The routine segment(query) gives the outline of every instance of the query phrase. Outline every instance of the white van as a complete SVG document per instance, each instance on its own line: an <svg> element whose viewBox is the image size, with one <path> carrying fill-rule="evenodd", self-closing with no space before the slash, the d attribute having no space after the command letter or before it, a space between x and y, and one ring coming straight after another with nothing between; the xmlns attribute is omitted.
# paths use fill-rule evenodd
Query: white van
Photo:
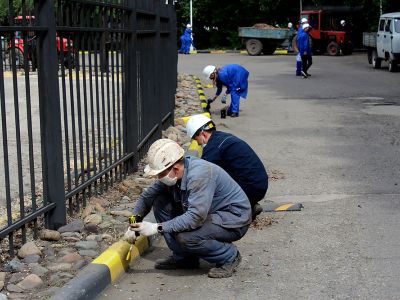
<svg viewBox="0 0 400 300"><path fill-rule="evenodd" d="M400 12L398 13L390 13L381 15L377 35L377 53L379 58L389 61L389 69L393 67L393 71L396 69L397 65L400 61Z"/></svg>
<svg viewBox="0 0 400 300"><path fill-rule="evenodd" d="M363 33L363 43L368 49L368 61L372 64L374 68L380 68L382 59L388 62L389 71L393 72L397 70L398 65L400 62L400 12L390 13L381 15L379 23L378 32L376 33Z"/></svg>

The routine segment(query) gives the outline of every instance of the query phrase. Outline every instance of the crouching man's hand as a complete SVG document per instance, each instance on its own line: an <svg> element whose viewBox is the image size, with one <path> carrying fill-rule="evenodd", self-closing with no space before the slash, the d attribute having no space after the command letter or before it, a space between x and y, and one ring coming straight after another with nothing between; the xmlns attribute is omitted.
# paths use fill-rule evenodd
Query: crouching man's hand
<svg viewBox="0 0 400 300"><path fill-rule="evenodd" d="M128 228L128 229L124 235L123 238L124 241L126 241L131 244L134 244L136 240L136 232L132 230L130 229L132 228Z"/></svg>
<svg viewBox="0 0 400 300"><path fill-rule="evenodd" d="M158 225L157 223L153 223L144 221L140 223L135 223L130 225L132 230L135 232L139 232L142 235L146 236L150 236L155 234L158 232L157 227L158 229Z"/></svg>

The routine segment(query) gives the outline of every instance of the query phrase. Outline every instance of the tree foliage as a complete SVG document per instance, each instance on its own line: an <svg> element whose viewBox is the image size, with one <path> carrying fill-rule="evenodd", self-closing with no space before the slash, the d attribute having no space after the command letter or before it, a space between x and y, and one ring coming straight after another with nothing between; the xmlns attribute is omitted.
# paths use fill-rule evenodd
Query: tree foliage
<svg viewBox="0 0 400 300"><path fill-rule="evenodd" d="M300 0L238 0L234 1L230 0L193 0L193 24L195 44L197 48L238 48L242 47L240 38L238 36L238 27L245 26L251 26L257 23L266 23L272 25L286 26L289 21L295 24L299 19ZM361 31L375 30L377 25L380 12L380 2L382 2L383 13L387 12L400 11L400 0L303 0L303 8L319 8L329 6L345 6L358 9L345 15L346 20L351 20L356 31L357 36L356 39L360 39ZM179 37L182 33L182 29L190 21L189 0L180 0L177 5L178 29Z"/></svg>

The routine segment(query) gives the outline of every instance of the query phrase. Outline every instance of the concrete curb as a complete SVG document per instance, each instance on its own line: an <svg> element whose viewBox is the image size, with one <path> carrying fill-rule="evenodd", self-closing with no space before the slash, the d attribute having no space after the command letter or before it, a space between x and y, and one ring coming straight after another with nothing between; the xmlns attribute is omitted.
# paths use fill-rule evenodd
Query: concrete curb
<svg viewBox="0 0 400 300"><path fill-rule="evenodd" d="M53 295L51 300L74 300L93 299L112 283L116 282L122 274L124 274L130 263L140 257L149 247L157 237L157 235L151 238L140 236L132 247L132 249L130 244L124 241L118 241L112 245L80 272L70 281ZM130 250L131 256L128 261L126 258Z"/></svg>

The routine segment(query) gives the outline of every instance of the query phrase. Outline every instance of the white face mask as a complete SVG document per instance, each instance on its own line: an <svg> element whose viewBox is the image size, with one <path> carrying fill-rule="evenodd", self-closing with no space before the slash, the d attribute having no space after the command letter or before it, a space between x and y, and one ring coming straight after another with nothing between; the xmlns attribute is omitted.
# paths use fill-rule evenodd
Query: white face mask
<svg viewBox="0 0 400 300"><path fill-rule="evenodd" d="M178 179L177 177L172 178L168 176L169 174L172 170L167 174L167 175L159 179L159 181L161 181L163 183L168 186L172 186L176 184Z"/></svg>

